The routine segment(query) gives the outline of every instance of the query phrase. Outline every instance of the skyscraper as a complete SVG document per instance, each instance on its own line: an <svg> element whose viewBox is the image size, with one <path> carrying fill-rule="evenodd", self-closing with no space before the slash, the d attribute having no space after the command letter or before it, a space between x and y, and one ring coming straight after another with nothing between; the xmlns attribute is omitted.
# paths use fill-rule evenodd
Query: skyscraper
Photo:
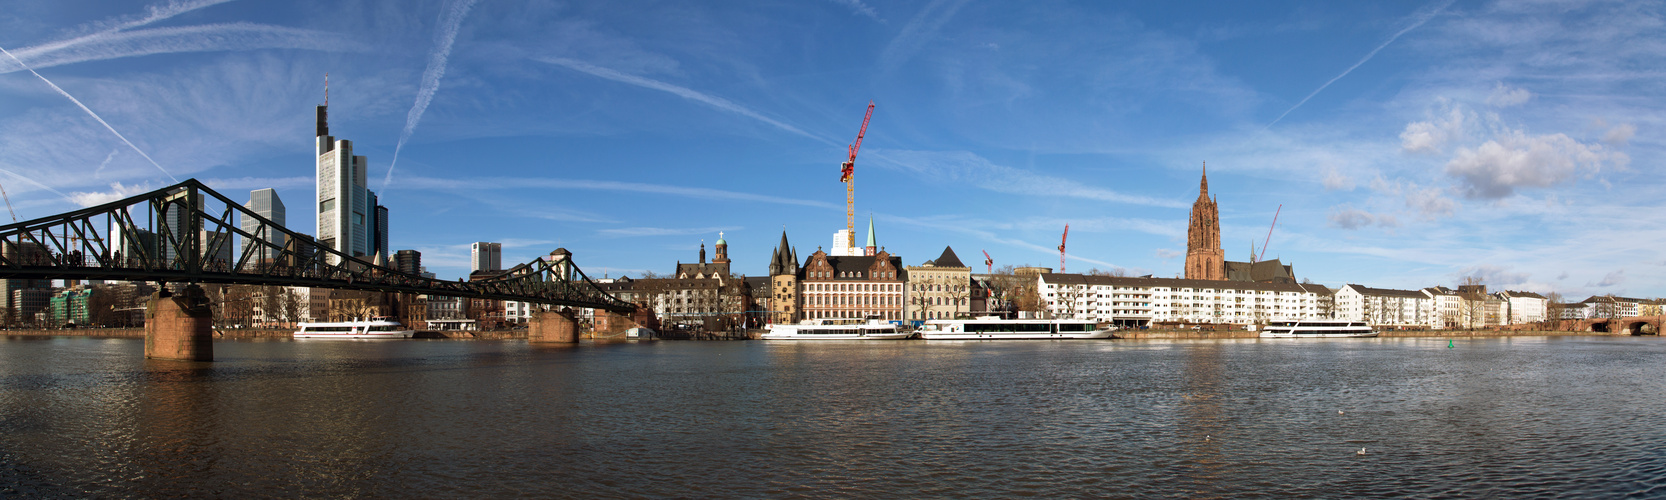
<svg viewBox="0 0 1666 500"><path fill-rule="evenodd" d="M471 245L471 272L486 271L498 271L502 269L501 260L501 244L490 242L476 242Z"/></svg>
<svg viewBox="0 0 1666 500"><path fill-rule="evenodd" d="M280 226L286 225L286 208L272 187L251 191L250 200L244 205L248 209ZM281 232L270 230L263 234L258 232L259 226L258 222L252 218L243 218L241 228L245 232L257 235L274 244L277 248L261 247L250 257L257 262L276 260L281 253L281 249L286 243L285 235ZM246 239L241 246L246 252L251 242Z"/></svg>
<svg viewBox="0 0 1666 500"><path fill-rule="evenodd" d="M317 109L316 163L317 179L316 197L318 213L317 226L319 243L353 257L382 255L386 258L386 247L377 245L386 241L386 208L378 205L376 195L367 188L367 161L365 157L352 155L352 141L339 140L329 135L327 123L327 105L319 105Z"/></svg>
<svg viewBox="0 0 1666 500"><path fill-rule="evenodd" d="M403 273L415 275L422 274L421 253L415 250L400 250L395 252L393 260L394 268Z"/></svg>

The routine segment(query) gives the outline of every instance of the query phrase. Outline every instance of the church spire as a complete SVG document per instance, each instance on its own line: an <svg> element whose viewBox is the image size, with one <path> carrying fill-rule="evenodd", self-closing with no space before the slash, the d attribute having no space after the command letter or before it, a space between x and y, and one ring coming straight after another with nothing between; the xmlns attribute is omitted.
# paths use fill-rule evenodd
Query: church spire
<svg viewBox="0 0 1666 500"><path fill-rule="evenodd" d="M1200 183L1200 194L1199 198L1205 200L1209 199L1208 193L1207 170L1206 162L1203 163L1202 175Z"/></svg>

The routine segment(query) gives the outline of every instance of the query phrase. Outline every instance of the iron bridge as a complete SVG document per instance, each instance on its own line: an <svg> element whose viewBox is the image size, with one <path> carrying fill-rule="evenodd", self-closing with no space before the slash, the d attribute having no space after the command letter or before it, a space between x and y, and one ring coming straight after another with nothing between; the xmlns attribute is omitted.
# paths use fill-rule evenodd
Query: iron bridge
<svg viewBox="0 0 1666 500"><path fill-rule="evenodd" d="M636 306L604 292L575 265L565 248L516 266L491 279L475 281L440 280L402 272L362 256L350 256L307 235L293 232L212 190L193 178L178 184L117 201L62 214L0 226L0 279L70 279L291 286L422 294L453 297L504 300L605 310L628 315Z"/></svg>

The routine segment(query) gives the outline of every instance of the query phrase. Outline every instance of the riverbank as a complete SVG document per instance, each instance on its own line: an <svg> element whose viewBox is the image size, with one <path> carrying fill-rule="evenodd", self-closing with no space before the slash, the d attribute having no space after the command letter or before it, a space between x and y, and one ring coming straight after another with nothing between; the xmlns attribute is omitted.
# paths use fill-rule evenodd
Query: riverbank
<svg viewBox="0 0 1666 500"><path fill-rule="evenodd" d="M1380 332L1379 337L1515 337L1538 336L1611 336L1615 334L1602 332L1526 330L1386 330ZM1116 333L1116 338L1136 340L1141 339L1227 339L1258 338L1260 332L1240 330L1224 331L1196 330L1121 330Z"/></svg>
<svg viewBox="0 0 1666 500"><path fill-rule="evenodd" d="M1435 337L1439 338L1565 336L1612 336L1616 334L1601 332L1525 330L1519 331L1493 330L1388 330L1380 332L1380 337ZM1258 338L1260 332L1239 330L1225 331L1197 330L1119 330L1114 338L1133 340L1156 339L1235 339ZM144 330L140 328L66 329L0 330L0 336L72 336L114 338L144 338ZM526 339L527 331L523 329L468 332L417 332L416 339L486 340L503 340ZM215 331L215 337L221 339L286 339L292 337L293 329L230 329ZM610 336L581 335L583 339L623 338L623 333ZM756 339L759 331L750 332L749 338Z"/></svg>
<svg viewBox="0 0 1666 500"><path fill-rule="evenodd" d="M81 329L26 329L0 330L0 336L70 336L112 338L129 338L142 339L145 335L144 328L85 328ZM477 331L465 332L444 332L420 331L416 333L416 338L427 339L452 339L493 340L526 339L527 330L516 330ZM294 331L290 329L227 329L214 331L216 339L291 339Z"/></svg>

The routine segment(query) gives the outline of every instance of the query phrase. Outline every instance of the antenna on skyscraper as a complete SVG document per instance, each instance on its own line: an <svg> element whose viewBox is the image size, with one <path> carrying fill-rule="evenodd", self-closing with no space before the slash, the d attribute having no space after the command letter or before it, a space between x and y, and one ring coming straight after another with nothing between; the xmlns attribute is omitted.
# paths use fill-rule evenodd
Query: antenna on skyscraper
<svg viewBox="0 0 1666 500"><path fill-rule="evenodd" d="M324 83L324 94L325 98L324 101L324 105L327 106L328 104L328 72L326 72Z"/></svg>

